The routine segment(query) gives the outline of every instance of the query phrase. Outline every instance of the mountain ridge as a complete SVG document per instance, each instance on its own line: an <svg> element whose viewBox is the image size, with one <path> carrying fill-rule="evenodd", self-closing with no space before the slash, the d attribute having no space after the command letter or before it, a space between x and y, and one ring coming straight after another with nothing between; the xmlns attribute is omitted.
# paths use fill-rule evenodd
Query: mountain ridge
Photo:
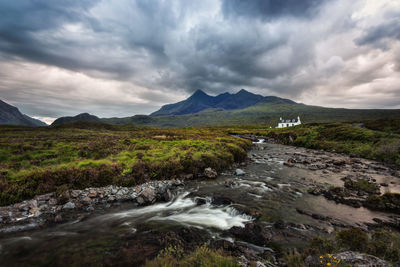
<svg viewBox="0 0 400 267"><path fill-rule="evenodd" d="M1 100L0 101L0 124L14 125L27 126L32 126L36 127L41 126L47 126L47 124L37 119L32 118L27 115L20 112L18 108L7 103Z"/></svg>
<svg viewBox="0 0 400 267"><path fill-rule="evenodd" d="M223 93L216 96L211 96L207 94L201 90L196 90L190 97L185 100L175 103L162 106L159 110L152 113L151 112L150 116L179 115L192 114L197 113L209 109L217 108L227 110L231 110L245 108L253 105L266 98L262 95L254 94L243 89L242 89L234 95L228 92ZM282 99L277 97L275 98Z"/></svg>

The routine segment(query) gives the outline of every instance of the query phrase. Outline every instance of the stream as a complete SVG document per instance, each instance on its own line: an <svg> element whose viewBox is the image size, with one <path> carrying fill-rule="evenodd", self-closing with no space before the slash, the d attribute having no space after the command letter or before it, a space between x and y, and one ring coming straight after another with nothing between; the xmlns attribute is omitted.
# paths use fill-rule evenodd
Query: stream
<svg viewBox="0 0 400 267"><path fill-rule="evenodd" d="M351 226L363 227L377 219L384 221L390 219L391 214L373 211L362 207L357 208L329 201L322 196L308 195L307 190L315 184L327 186L343 186L341 178L355 171L351 169L315 170L285 166L285 162L296 153L309 154L310 150L259 141L249 153L248 164L238 167L245 173L239 176L235 174L235 168L222 173L215 180L191 180L174 192L174 197L171 201L138 208L131 203L123 203L111 208L97 211L84 219L35 230L0 235L0 266L42 265L63 266L78 266L82 265L97 266L125 265L129 263L134 266L144 263L146 258L153 257L166 245L177 243L189 246L194 242L193 246L207 242L222 240L226 242L241 241L250 246L267 248L232 233L229 229L238 229L255 222L271 232L270 241L283 246L298 247L304 245L309 238L318 234L330 235L339 229ZM400 192L398 178L382 175L378 171L362 171L373 177L388 184L384 191ZM329 157L330 155L323 152L314 151L311 157Z"/></svg>

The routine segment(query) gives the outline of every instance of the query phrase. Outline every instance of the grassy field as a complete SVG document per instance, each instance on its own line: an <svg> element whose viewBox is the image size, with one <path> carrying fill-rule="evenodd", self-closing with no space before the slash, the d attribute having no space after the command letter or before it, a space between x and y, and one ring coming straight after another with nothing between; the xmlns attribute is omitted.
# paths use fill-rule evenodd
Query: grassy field
<svg viewBox="0 0 400 267"><path fill-rule="evenodd" d="M75 123L53 127L31 128L27 127L5 126L0 126L0 205L4 205L30 198L37 194L72 188L81 188L114 184L129 186L151 180L177 178L187 174L192 174L196 177L203 172L204 168L211 167L217 170L221 170L236 161L240 161L246 158L246 151L250 146L251 142L238 138L232 137L222 130L204 128L188 129L157 129L146 127L136 127L132 125L120 126L115 126L99 123Z"/></svg>
<svg viewBox="0 0 400 267"><path fill-rule="evenodd" d="M376 160L391 164L400 167L400 119L387 119L383 120L367 121L351 123L320 123L304 124L294 127L279 129L270 129L267 127L261 127L256 125L229 127L225 127L226 131L232 134L251 134L264 135L275 139L284 144L299 146L315 149L320 149L342 153Z"/></svg>
<svg viewBox="0 0 400 267"><path fill-rule="evenodd" d="M137 127L132 125L116 126L100 123L76 123L51 127L32 128L26 127L0 126L0 206L30 198L37 194L73 188L81 188L113 184L129 186L155 179L169 179L191 174L195 177L200 175L206 167L211 167L217 170L222 170L234 162L243 160L246 156L246 150L252 145L249 141L231 136L231 134L255 134L268 136L286 144L338 152L382 161L400 167L400 120L389 119L352 123L312 123L284 129L270 129L265 125L249 125L176 129L158 129L147 127Z"/></svg>

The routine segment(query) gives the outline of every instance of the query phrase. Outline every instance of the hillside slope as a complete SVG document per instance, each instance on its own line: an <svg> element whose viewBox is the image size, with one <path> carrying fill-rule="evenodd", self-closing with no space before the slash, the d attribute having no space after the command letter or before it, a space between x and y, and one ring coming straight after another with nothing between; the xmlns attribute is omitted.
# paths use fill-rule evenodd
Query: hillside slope
<svg viewBox="0 0 400 267"><path fill-rule="evenodd" d="M48 125L39 120L30 117L26 115L21 113L18 108L15 107L0 100L0 124L12 125L29 126L46 126Z"/></svg>
<svg viewBox="0 0 400 267"><path fill-rule="evenodd" d="M78 122L100 122L101 120L96 116L86 113L82 113L75 116L61 117L55 120L51 125L54 126L63 124L67 123Z"/></svg>

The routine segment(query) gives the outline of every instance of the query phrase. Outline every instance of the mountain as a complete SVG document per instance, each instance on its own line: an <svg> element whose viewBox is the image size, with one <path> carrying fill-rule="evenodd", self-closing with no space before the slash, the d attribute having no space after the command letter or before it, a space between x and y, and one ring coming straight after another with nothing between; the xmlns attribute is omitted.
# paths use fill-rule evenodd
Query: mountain
<svg viewBox="0 0 400 267"><path fill-rule="evenodd" d="M129 117L119 118L100 118L86 113L73 117L65 117L57 119L52 125L81 121L84 122L101 122L109 124L132 124L140 126L147 126L169 128L199 126L215 126L249 124L256 124L277 125L279 118L290 119L300 116L302 123L321 122L343 122L380 119L385 118L391 119L400 118L400 110L362 109L326 108L327 107L305 105L291 100L273 96L263 96L252 93L242 89L236 94L225 93L215 96L211 96L199 90L185 100L174 104L165 105L159 110L149 115L137 115Z"/></svg>
<svg viewBox="0 0 400 267"><path fill-rule="evenodd" d="M67 123L76 122L101 122L101 119L96 116L92 115L88 113L82 113L72 117L71 116L65 117L61 117L55 120L51 125L52 126L59 125Z"/></svg>
<svg viewBox="0 0 400 267"><path fill-rule="evenodd" d="M30 117L20 112L19 109L0 100L0 124L16 125L27 126L47 126L47 124L39 120Z"/></svg>
<svg viewBox="0 0 400 267"><path fill-rule="evenodd" d="M242 89L238 93L234 94L226 93L221 94L214 97L207 94L200 90L198 90L191 96L187 99L183 101L177 103L165 105L159 110L151 114L151 116L179 115L192 114L200 112L209 109L218 109L231 110L244 108L255 104L262 100L264 97L260 95L254 94Z"/></svg>

